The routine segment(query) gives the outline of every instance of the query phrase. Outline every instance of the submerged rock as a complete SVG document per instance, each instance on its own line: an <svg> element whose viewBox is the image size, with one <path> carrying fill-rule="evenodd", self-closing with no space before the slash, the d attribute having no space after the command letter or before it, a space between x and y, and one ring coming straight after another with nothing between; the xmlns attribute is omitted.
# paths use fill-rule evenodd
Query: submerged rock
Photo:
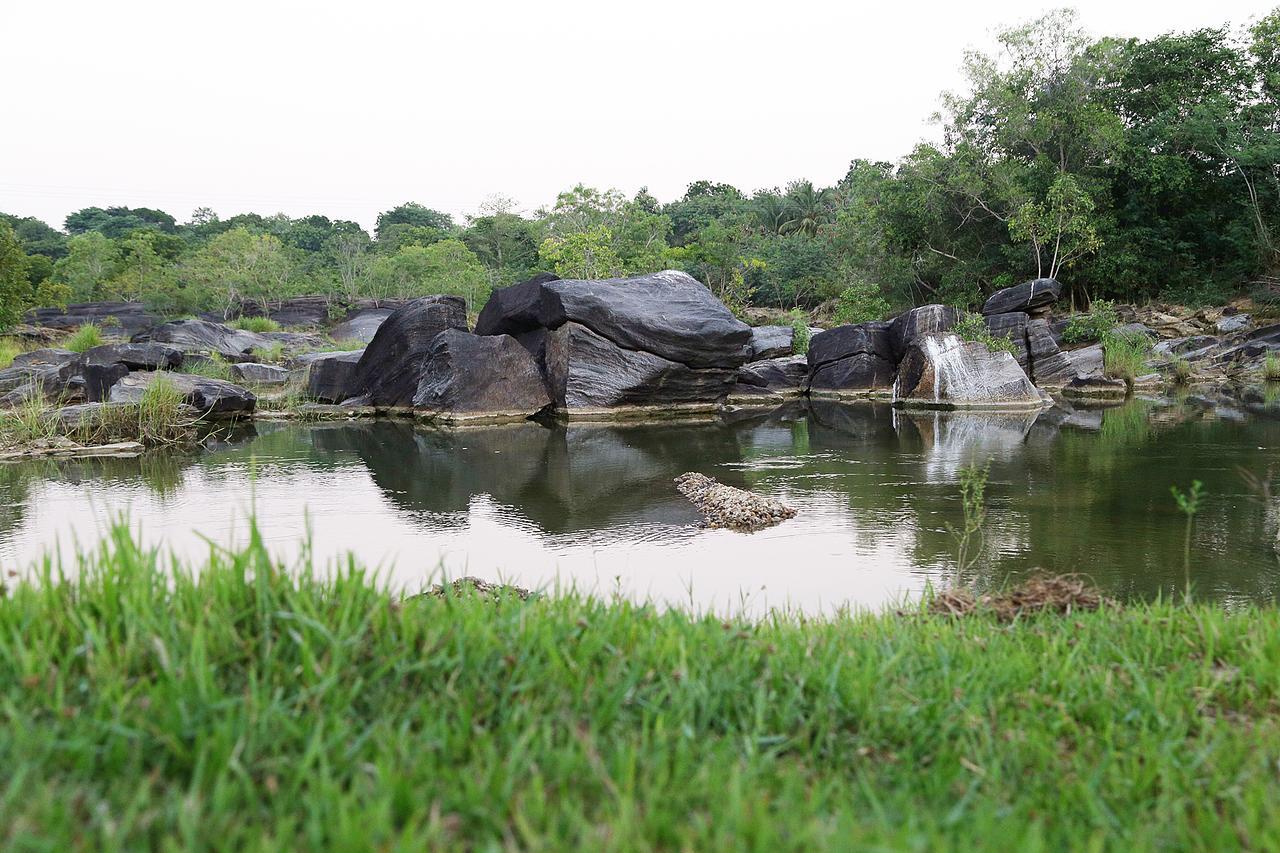
<svg viewBox="0 0 1280 853"><path fill-rule="evenodd" d="M927 335L911 347L899 366L895 389L895 403L909 407L976 408L1040 408L1043 404L1042 396L1010 353L1002 351L991 352L984 344L962 340L953 333Z"/></svg>
<svg viewBox="0 0 1280 853"><path fill-rule="evenodd" d="M172 383L182 395L184 404L195 407L203 417L223 417L252 413L256 405L256 396L246 389L227 381L186 374L156 371L131 373L118 381L110 390L108 401L114 403L118 402L137 403L142 401L144 393L159 376Z"/></svg>
<svg viewBox="0 0 1280 853"><path fill-rule="evenodd" d="M796 510L774 499L754 494L748 491L724 485L702 474L690 472L676 478L677 489L696 506L705 518L704 526L711 528L722 528L745 532L752 532L773 526L796 515Z"/></svg>

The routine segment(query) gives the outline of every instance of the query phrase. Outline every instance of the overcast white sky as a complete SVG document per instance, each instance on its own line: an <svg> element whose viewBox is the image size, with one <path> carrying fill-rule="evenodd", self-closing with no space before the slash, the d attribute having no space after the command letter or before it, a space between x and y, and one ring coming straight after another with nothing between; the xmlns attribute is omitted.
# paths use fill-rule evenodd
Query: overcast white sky
<svg viewBox="0 0 1280 853"><path fill-rule="evenodd" d="M59 227L68 212L90 205L159 206L185 221L196 206L209 205L224 217L240 212L319 214L371 223L378 212L409 199L459 215L474 212L485 196L501 192L531 211L576 182L633 192L645 184L663 202L679 196L690 181L703 178L729 182L747 191L806 176L823 185L837 181L855 156L894 160L937 130L928 122L942 90L960 85L958 70L965 48L991 46L993 31L1062 4L1009 0L873 3L544 0L536 3L456 2L174 2L5 0L0 33L0 78L5 81L0 132L0 212L37 216ZM1268 2L1135 2L1087 0L1073 4L1091 33L1146 36L1176 29L1244 23L1268 10Z"/></svg>

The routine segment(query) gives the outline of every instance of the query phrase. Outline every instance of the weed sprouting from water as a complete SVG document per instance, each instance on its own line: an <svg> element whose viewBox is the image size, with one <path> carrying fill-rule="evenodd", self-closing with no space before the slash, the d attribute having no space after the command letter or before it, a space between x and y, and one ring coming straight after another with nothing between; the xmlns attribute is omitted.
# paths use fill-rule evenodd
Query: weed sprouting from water
<svg viewBox="0 0 1280 853"><path fill-rule="evenodd" d="M1194 480L1187 492L1183 492L1175 485L1169 488L1180 510L1186 518L1184 541L1184 594L1189 601L1191 597L1191 582L1190 563L1191 545L1194 521L1195 517L1199 510L1200 501L1203 496L1203 483L1199 480Z"/></svg>
<svg viewBox="0 0 1280 853"><path fill-rule="evenodd" d="M989 477L989 463L979 468L976 464L961 468L958 473L964 523L958 528L948 521L947 528L956 541L957 556L953 578L953 586L960 586L963 582L965 574L976 564L982 552L983 530L986 518L986 489Z"/></svg>

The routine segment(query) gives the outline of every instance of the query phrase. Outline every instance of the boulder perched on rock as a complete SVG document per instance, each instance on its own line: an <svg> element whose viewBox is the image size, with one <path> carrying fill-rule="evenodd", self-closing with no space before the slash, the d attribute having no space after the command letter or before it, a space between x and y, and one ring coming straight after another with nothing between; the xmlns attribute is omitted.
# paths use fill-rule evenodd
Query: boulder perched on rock
<svg viewBox="0 0 1280 853"><path fill-rule="evenodd" d="M878 392L889 392L892 387L897 361L893 349L891 324L882 322L870 322L836 327L812 337L807 355L809 392L816 396L862 395Z"/></svg>
<svg viewBox="0 0 1280 853"><path fill-rule="evenodd" d="M949 331L960 318L960 311L954 307L934 304L918 307L903 313L893 320L889 328L889 333L894 361L898 362L915 343L927 335Z"/></svg>
<svg viewBox="0 0 1280 853"><path fill-rule="evenodd" d="M360 404L380 406L410 406L416 394L424 363L431 353L431 347L436 336L448 329L467 331L466 304L460 296L436 295L416 299L390 314L379 328L356 365L353 381Z"/></svg>
<svg viewBox="0 0 1280 853"><path fill-rule="evenodd" d="M230 368L230 373L233 379L252 384L278 386L288 384L290 374L287 369L274 365L248 362L233 364Z"/></svg>
<svg viewBox="0 0 1280 853"><path fill-rule="evenodd" d="M513 338L505 335L478 336L462 330L450 329L439 333L433 341L427 355L412 403L416 409L448 415L481 415L499 417L529 417L551 404L540 372L530 353Z"/></svg>
<svg viewBox="0 0 1280 853"><path fill-rule="evenodd" d="M477 320L477 334L508 334L515 336L538 329L555 330L570 322L582 325L622 348L646 352L694 368L736 368L750 357L751 328L737 319L705 286L683 272L669 270L630 278L598 280L549 280L544 275L495 292Z"/></svg>
<svg viewBox="0 0 1280 853"><path fill-rule="evenodd" d="M569 322L550 332L540 333L541 347L536 336L523 336L522 344L535 346L535 359L540 355L552 401L557 408L567 410L593 410L637 406L667 406L715 402L727 395L736 378L736 369L696 368L645 351L623 348L579 323Z"/></svg>
<svg viewBox="0 0 1280 853"><path fill-rule="evenodd" d="M230 382L194 375L158 371L129 373L110 388L108 402L140 403L146 391L155 381L171 382L182 395L184 403L196 409L204 417L226 417L252 413L256 405L256 396L246 389Z"/></svg>
<svg viewBox="0 0 1280 853"><path fill-rule="evenodd" d="M384 321L394 312L392 308L371 308L356 311L329 330L329 336L336 341L359 341L367 344L371 341Z"/></svg>
<svg viewBox="0 0 1280 853"><path fill-rule="evenodd" d="M1042 404L1041 395L1009 352L989 350L983 343L966 341L953 334L939 333L925 336L912 345L899 366L895 390L895 403L909 407L970 408L1039 408Z"/></svg>
<svg viewBox="0 0 1280 853"><path fill-rule="evenodd" d="M184 355L181 350L168 345L155 343L122 343L104 345L88 349L81 358L80 371L84 381L85 399L91 403L106 400L110 387L133 370L156 370L176 368L182 364Z"/></svg>
<svg viewBox="0 0 1280 853"><path fill-rule="evenodd" d="M778 358L791 355L793 351L794 329L789 326L759 326L751 328L751 353L750 360L755 361Z"/></svg>
<svg viewBox="0 0 1280 853"><path fill-rule="evenodd" d="M1062 285L1055 279L1041 278L1003 289L992 294L984 304L980 312L985 315L1004 314L1014 312L1025 312L1037 313L1037 309L1042 309L1056 302L1061 293Z"/></svg>
<svg viewBox="0 0 1280 853"><path fill-rule="evenodd" d="M319 353L310 354L298 360L306 369L306 395L311 399L327 403L337 403L358 396L359 390L356 384L356 368L365 350Z"/></svg>
<svg viewBox="0 0 1280 853"><path fill-rule="evenodd" d="M545 274L495 292L479 317L477 333L483 335L511 334L526 348L544 373L554 406L563 410L710 404L723 399L733 384L737 368L750 358L752 333L706 287L682 272L668 271L626 279L560 280Z"/></svg>
<svg viewBox="0 0 1280 853"><path fill-rule="evenodd" d="M27 322L37 326L70 331L87 324L97 325L108 335L115 333L127 337L149 328L161 322L161 318L153 314L140 302L109 301L71 304L64 309L54 308L38 308L27 314Z"/></svg>

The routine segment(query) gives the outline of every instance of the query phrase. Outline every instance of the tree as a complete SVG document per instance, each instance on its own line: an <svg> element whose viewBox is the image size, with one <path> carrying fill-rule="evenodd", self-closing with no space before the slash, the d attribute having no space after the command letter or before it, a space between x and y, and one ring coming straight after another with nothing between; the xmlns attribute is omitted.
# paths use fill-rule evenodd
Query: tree
<svg viewBox="0 0 1280 853"><path fill-rule="evenodd" d="M382 213L376 218L375 237L379 242L386 236L388 227L401 224L434 229L450 235L454 230L454 224L451 216L414 202L407 202Z"/></svg>
<svg viewBox="0 0 1280 853"><path fill-rule="evenodd" d="M55 264L53 272L54 280L68 287L72 300L83 302L102 298L107 283L116 273L120 258L120 250L116 243L99 232L93 231L71 237L68 242L68 254Z"/></svg>
<svg viewBox="0 0 1280 853"><path fill-rule="evenodd" d="M173 216L163 211L147 208L131 208L119 206L106 208L92 207L82 209L67 216L64 224L67 232L72 235L81 234L90 231L98 231L113 239L122 239L131 231L148 228L167 233L174 233L176 229L176 221Z"/></svg>
<svg viewBox="0 0 1280 853"><path fill-rule="evenodd" d="M0 329L8 329L20 322L30 304L31 288L28 278L28 262L27 257L12 227L6 222L0 221Z"/></svg>
<svg viewBox="0 0 1280 853"><path fill-rule="evenodd" d="M545 239L538 250L543 263L551 267L563 278L594 279L619 276L623 274L623 265L613 248L614 235L606 225L594 225L585 230L574 231L562 236L552 236Z"/></svg>
<svg viewBox="0 0 1280 853"><path fill-rule="evenodd" d="M1036 263L1037 277L1057 278L1062 269L1074 261L1097 250L1101 244L1092 221L1094 206L1092 199L1084 193L1071 175L1061 174L1053 184L1043 202L1025 202L1009 220L1009 229L1014 238L1030 242Z"/></svg>
<svg viewBox="0 0 1280 853"><path fill-rule="evenodd" d="M174 267L156 252L154 245L156 233L148 230L137 230L120 243L120 259L116 276L103 289L103 294L120 298L142 300L162 314L178 314L188 307L179 289Z"/></svg>
<svg viewBox="0 0 1280 853"><path fill-rule="evenodd" d="M373 262L369 276L377 293L385 297L409 298L423 295L444 294L460 295L466 300L469 312L478 311L488 299L490 288L488 277L478 258L460 240L448 239L425 246L409 245L391 256L380 256Z"/></svg>
<svg viewBox="0 0 1280 853"><path fill-rule="evenodd" d="M219 306L225 318L232 316L243 302L256 302L266 311L272 303L289 294L291 281L295 270L295 262L289 251L277 237L269 234L255 234L243 227L238 227L217 236L191 258L185 269L186 278L201 300Z"/></svg>
<svg viewBox="0 0 1280 853"><path fill-rule="evenodd" d="M338 272L340 284L340 294L348 302L353 302L361 291L362 281L368 265L369 236L364 230L353 223L343 223L343 227L334 229L327 242L327 246Z"/></svg>
<svg viewBox="0 0 1280 853"><path fill-rule="evenodd" d="M810 181L804 180L793 183L789 188L784 200L785 208L785 217L777 232L784 234L802 234L812 237L817 235L819 229L828 219L830 215L829 194L828 190L817 190Z"/></svg>

